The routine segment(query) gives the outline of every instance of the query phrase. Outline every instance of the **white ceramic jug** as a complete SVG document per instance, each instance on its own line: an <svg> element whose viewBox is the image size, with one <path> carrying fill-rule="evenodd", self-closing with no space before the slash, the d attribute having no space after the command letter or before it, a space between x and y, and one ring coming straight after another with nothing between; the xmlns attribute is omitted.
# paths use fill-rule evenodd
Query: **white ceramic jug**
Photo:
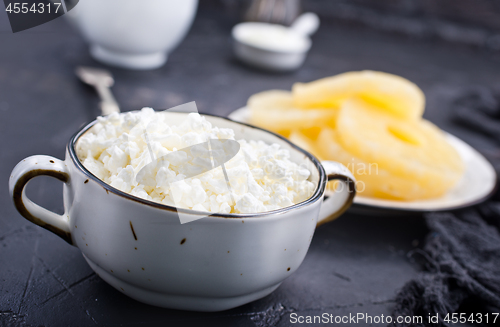
<svg viewBox="0 0 500 327"><path fill-rule="evenodd" d="M168 54L179 44L186 34L194 18L198 2L197 0L105 0L85 0L78 3L76 7L65 15L80 31L84 37L90 44L90 52L93 58L106 64L131 69L152 69L160 67L166 62Z"/></svg>

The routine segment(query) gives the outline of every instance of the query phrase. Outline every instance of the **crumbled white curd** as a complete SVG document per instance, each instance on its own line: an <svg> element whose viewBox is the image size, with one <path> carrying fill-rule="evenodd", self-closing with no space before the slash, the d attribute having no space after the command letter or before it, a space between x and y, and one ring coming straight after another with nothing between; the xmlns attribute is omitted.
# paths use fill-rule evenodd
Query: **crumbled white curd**
<svg viewBox="0 0 500 327"><path fill-rule="evenodd" d="M152 162L149 145L156 159L179 149L205 142L211 139L234 139L234 130L215 127L203 117L196 113L189 114L183 122L176 126L169 125L168 112L156 112L150 108L144 108L140 111L119 114L115 113L105 117L98 117L98 122L79 139L76 147L77 155L85 167L101 180L122 191L138 197L168 205L202 211L224 213L252 213L268 211L293 205L309 198L315 190L315 185L309 181L310 171L303 165L299 165L291 161L289 150L281 149L279 144L267 144L262 141L237 140L241 147L236 155L225 164L230 186L231 195L220 166L201 174L188 178L183 173L183 167L189 160L183 151L178 151L180 156L168 155L169 161L149 172L148 178L153 181L154 186L139 183L136 176L143 167Z"/></svg>

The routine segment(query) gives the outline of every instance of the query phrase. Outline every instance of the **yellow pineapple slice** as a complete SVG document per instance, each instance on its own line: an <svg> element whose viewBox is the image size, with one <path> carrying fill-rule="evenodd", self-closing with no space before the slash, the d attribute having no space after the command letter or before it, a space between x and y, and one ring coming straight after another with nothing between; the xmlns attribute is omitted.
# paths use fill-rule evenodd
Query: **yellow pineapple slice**
<svg viewBox="0 0 500 327"><path fill-rule="evenodd" d="M309 152L315 156L319 158L319 152L316 145L316 141L313 139L318 137L320 130L319 130L318 134L307 134L312 132L308 129L304 130L297 130L291 132L288 138L291 142L303 149Z"/></svg>
<svg viewBox="0 0 500 327"><path fill-rule="evenodd" d="M293 102L297 107L306 108L340 108L345 101L353 96L361 98L368 102L388 111L389 113L402 118L417 119L421 117L424 111L425 103L425 96L418 86L406 79L398 76L382 72L370 71L358 71L354 72L349 72L321 79L308 83L297 83L292 87L293 98Z"/></svg>
<svg viewBox="0 0 500 327"><path fill-rule="evenodd" d="M444 134L433 124L424 120L417 120L413 121L397 118L360 99L352 99L344 103L338 117L337 143L353 157L365 163L377 165L380 174L396 177L402 180L411 182L410 187L402 187L398 190L399 182L391 182L384 192L406 200L424 199L440 196L456 184L463 174L464 166L458 153L446 140ZM323 145L318 147L323 149Z"/></svg>
<svg viewBox="0 0 500 327"><path fill-rule="evenodd" d="M319 136L315 148L317 152L317 157L323 160L331 160L339 162L346 166L353 174L356 178L357 182L356 186L358 194L362 196L378 198L390 200L414 200L421 199L433 196L433 190L429 191L415 184L413 180L391 174L389 171L380 168L377 163L371 163L365 162L354 156L342 147L339 143L337 133L334 129L324 128ZM334 189L330 182L327 188Z"/></svg>
<svg viewBox="0 0 500 327"><path fill-rule="evenodd" d="M338 110L326 110L321 108L317 109L305 110L294 107L291 92L279 90L271 90L252 95L249 99L247 105L250 111L250 123L263 128L276 132L282 133L289 131L315 127L325 125L334 125Z"/></svg>
<svg viewBox="0 0 500 327"><path fill-rule="evenodd" d="M293 107L293 99L290 91L282 90L269 90L253 94L248 100L246 105L250 108L285 109Z"/></svg>
<svg viewBox="0 0 500 327"><path fill-rule="evenodd" d="M318 126L314 126L314 127L300 129L300 131L299 132L309 139L313 141L317 139L322 130L322 127Z"/></svg>

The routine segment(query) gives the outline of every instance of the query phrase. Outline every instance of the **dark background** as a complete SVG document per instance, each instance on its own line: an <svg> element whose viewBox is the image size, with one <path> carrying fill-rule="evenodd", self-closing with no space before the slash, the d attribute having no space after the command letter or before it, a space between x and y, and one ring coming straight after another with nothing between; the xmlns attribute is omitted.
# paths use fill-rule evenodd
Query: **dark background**
<svg viewBox="0 0 500 327"><path fill-rule="evenodd" d="M63 158L65 145L75 131L98 115L98 99L92 90L79 82L73 72L76 65L102 66L89 57L88 48L79 35L61 18L38 27L15 34L11 32L5 12L0 12L0 194L0 326L125 326L148 325L189 326L288 326L291 311L301 315L316 315L326 312L337 315L361 312L373 315L390 315L397 291L418 273L419 267L408 254L420 244L428 231L420 216L361 216L350 212L335 221L318 228L303 265L273 293L266 298L232 310L216 313L194 313L157 308L139 303L114 290L91 271L78 250L49 232L30 223L18 214L10 200L7 186L10 172L17 162L30 155L45 154ZM200 111L223 115L243 106L251 94L270 88L289 89L295 81L303 82L352 70L373 69L400 75L413 81L423 89L427 98L425 117L444 129L458 136L489 157L498 153L498 146L487 138L463 128L451 119L451 103L465 88L476 85L500 87L500 18L499 1L476 0L376 1L304 1L304 9L315 11L322 16L321 28L313 38L313 46L303 68L291 74L267 74L247 68L233 58L229 34L232 26L240 19L244 2L202 0L196 19L186 39L171 55L166 65L158 70L137 72L111 68L116 81L113 91L124 112L147 106L166 108L195 100ZM33 200L51 210L62 212L61 183L41 176L31 183L27 193Z"/></svg>

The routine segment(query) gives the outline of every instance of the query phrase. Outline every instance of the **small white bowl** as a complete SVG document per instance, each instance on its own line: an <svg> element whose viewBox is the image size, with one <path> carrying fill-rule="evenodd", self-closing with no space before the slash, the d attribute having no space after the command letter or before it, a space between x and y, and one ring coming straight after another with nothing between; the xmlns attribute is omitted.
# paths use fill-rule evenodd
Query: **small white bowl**
<svg viewBox="0 0 500 327"><path fill-rule="evenodd" d="M291 27L287 27L268 23L250 22L237 24L232 30L232 34L235 54L242 61L250 65L260 68L273 71L289 71L297 69L302 65L311 46L311 41L308 35L314 34L319 25L319 19L314 13L307 13L300 16Z"/></svg>
<svg viewBox="0 0 500 327"><path fill-rule="evenodd" d="M303 63L307 53L311 45L311 40L307 37L291 31L283 34L288 34L290 39L298 45L286 49L282 49L278 46L274 46L264 43L262 44L258 41L252 42L251 38L259 34L264 34L269 31L275 31L281 28L281 26L264 23L242 23L235 26L232 31L234 51L237 57L244 62L250 65L269 70L278 71L287 71L299 68Z"/></svg>

